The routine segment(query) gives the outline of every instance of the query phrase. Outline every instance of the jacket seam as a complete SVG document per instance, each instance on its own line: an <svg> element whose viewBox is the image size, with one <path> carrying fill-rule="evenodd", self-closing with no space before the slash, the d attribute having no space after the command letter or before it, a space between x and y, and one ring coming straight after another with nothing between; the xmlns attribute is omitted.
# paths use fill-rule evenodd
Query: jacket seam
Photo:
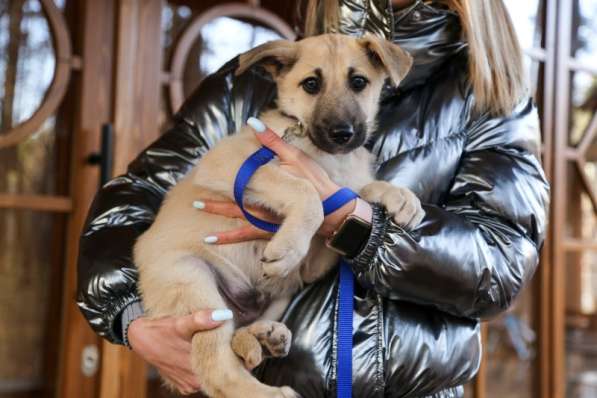
<svg viewBox="0 0 597 398"><path fill-rule="evenodd" d="M385 382L384 352L384 345L385 337L383 331L384 331L383 314L383 302L382 297L378 294L376 294L377 302L377 362L376 377L378 381L376 384L375 392L381 392L380 397L384 395L386 389Z"/></svg>
<svg viewBox="0 0 597 398"><path fill-rule="evenodd" d="M338 313L339 298L340 290L339 284L337 281L336 286L334 309L332 329L332 348L331 369L331 374L327 381L327 390L335 393L336 389L336 385L337 375L336 371L337 369L337 335Z"/></svg>

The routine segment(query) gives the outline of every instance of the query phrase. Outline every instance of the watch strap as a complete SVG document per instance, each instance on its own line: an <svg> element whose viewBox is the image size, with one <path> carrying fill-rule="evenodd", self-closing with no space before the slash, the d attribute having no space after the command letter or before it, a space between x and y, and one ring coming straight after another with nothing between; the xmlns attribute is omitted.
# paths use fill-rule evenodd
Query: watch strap
<svg viewBox="0 0 597 398"><path fill-rule="evenodd" d="M387 217L385 209L380 203L371 203L372 213L371 225L372 224L371 232L367 241L356 256L347 260L352 264L354 269L357 270L365 269L371 262L375 256L378 249L382 244L386 233L387 221Z"/></svg>

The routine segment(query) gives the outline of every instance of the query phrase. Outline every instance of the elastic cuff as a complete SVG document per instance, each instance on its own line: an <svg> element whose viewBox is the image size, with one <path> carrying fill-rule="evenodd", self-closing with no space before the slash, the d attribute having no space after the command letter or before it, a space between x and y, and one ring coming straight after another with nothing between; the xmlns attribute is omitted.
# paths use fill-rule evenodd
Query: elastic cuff
<svg viewBox="0 0 597 398"><path fill-rule="evenodd" d="M353 258L348 260L355 268L365 268L371 263L380 245L382 244L386 229L387 224L387 220L385 208L380 204L374 202L371 206L373 211L372 216L372 228L371 233L366 243L360 253Z"/></svg>
<svg viewBox="0 0 597 398"><path fill-rule="evenodd" d="M132 350L128 338L128 330L132 322L145 314L142 305L140 301L136 301L131 303L124 308L122 312L121 318L122 334L122 340L125 346Z"/></svg>

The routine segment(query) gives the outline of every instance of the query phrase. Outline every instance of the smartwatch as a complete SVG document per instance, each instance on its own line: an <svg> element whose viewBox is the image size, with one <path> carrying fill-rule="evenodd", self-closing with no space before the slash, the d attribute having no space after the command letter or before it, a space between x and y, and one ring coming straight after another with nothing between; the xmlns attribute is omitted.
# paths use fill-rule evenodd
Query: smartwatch
<svg viewBox="0 0 597 398"><path fill-rule="evenodd" d="M342 256L348 258L353 258L358 255L367 242L371 233L372 227L371 223L372 215L371 207L363 200L357 197L355 208L343 221L336 231L326 240L326 244L329 248L338 253Z"/></svg>

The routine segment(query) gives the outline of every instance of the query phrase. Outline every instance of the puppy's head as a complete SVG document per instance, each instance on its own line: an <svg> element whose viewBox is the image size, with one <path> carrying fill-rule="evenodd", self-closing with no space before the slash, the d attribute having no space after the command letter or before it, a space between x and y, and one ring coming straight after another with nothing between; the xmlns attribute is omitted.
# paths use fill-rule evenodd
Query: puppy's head
<svg viewBox="0 0 597 398"><path fill-rule="evenodd" d="M347 153L364 144L374 129L380 94L384 83L387 78L395 85L399 84L412 66L412 57L394 43L369 35L359 39L337 34L327 34L293 42L281 40L267 43L240 56L237 75L256 64L263 66L272 76L278 85L278 109L297 118L304 126L312 142L320 149L330 153Z"/></svg>

